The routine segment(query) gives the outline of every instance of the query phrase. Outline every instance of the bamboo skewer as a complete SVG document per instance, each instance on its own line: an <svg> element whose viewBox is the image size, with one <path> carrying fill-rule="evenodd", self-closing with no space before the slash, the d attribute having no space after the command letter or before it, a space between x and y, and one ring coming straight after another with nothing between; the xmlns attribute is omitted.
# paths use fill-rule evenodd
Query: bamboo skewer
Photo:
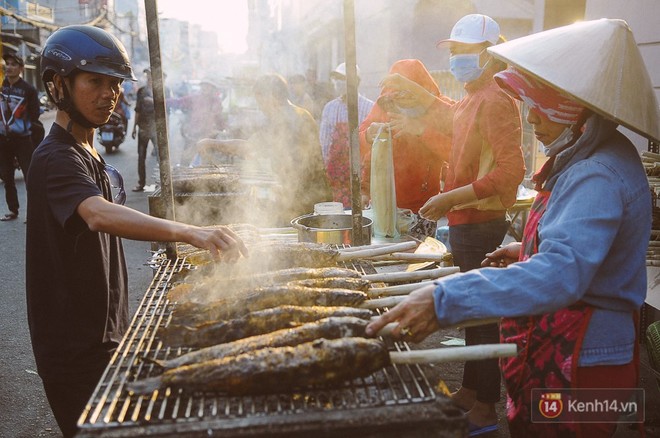
<svg viewBox="0 0 660 438"><path fill-rule="evenodd" d="M453 326L454 328L462 329L470 327L474 327L491 324L499 323L501 319L500 317L494 317L492 318L488 318L469 320L463 321ZM398 325L398 323L388 323L378 332L378 336L390 336L393 331ZM376 316L371 318L371 321L375 321L378 317Z"/></svg>
<svg viewBox="0 0 660 438"><path fill-rule="evenodd" d="M448 254L436 254L414 253L396 252L389 254L380 256L376 256L368 258L371 262L388 261L403 261L426 262L439 262L448 261Z"/></svg>
<svg viewBox="0 0 660 438"><path fill-rule="evenodd" d="M379 248L390 247L396 244L390 243L377 243L379 244L374 244L358 246L352 246L344 248L340 248L341 252L345 253L365 250L366 249L375 249ZM410 245L414 242L417 246L417 242L411 241L407 242L403 242Z"/></svg>
<svg viewBox="0 0 660 438"><path fill-rule="evenodd" d="M420 282L393 286L380 287L367 290L367 294L369 298L375 298L380 297L391 296L406 295L415 290L428 285L433 284L433 281L424 281Z"/></svg>
<svg viewBox="0 0 660 438"><path fill-rule="evenodd" d="M361 278L374 282L397 283L429 279L435 279L456 273L460 271L460 267L445 267L429 270L425 270L410 272L404 272L382 273L361 275L363 276Z"/></svg>
<svg viewBox="0 0 660 438"><path fill-rule="evenodd" d="M337 260L340 262L343 261L367 258L371 257L384 255L407 250L413 249L417 247L417 242L409 241L383 247L366 249L363 250L347 251L340 250L339 256Z"/></svg>
<svg viewBox="0 0 660 438"><path fill-rule="evenodd" d="M402 295L398 296L392 296L383 298L379 298L367 300L360 304L359 307L367 309L374 310L381 308L388 307L393 307L404 300L408 296Z"/></svg>
<svg viewBox="0 0 660 438"><path fill-rule="evenodd" d="M482 344L478 345L461 347L449 347L436 349L422 350L415 350L400 352L390 352L390 360L395 364L421 364L436 363L456 361L468 361L507 357L511 357L517 355L517 346L514 344Z"/></svg>

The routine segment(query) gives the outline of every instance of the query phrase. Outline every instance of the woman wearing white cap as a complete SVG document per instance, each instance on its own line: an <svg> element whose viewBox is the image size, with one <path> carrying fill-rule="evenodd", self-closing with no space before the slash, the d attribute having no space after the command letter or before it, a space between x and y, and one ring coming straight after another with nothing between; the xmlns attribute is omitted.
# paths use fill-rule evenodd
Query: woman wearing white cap
<svg viewBox="0 0 660 438"><path fill-rule="evenodd" d="M376 333L383 324L396 321L419 341L435 330L468 319L503 317L500 327L502 341L518 345L518 356L501 361L508 396L507 415L511 436L580 436L589 437L612 436L621 413L608 409L582 411L569 409L570 402L628 402L639 377L635 319L646 293L645 256L651 229L651 199L648 182L639 154L631 142L617 130L618 123L657 141L660 137L660 115L651 83L629 27L621 20L602 20L579 23L535 34L489 49L492 54L516 66L496 75L496 79L506 91L529 106L528 120L534 127L536 137L544 146L549 160L534 178L539 191L525 230L523 241L489 253L483 265L497 267L451 276L412 293L408 299L368 327L368 333ZM629 421L640 421L642 402L638 397Z"/></svg>
<svg viewBox="0 0 660 438"><path fill-rule="evenodd" d="M502 243L508 229L506 209L515 203L518 185L522 182L525 170L521 144L521 123L519 111L514 101L499 88L493 79L493 75L507 66L487 54L487 48L498 43L500 36L500 26L490 17L479 14L471 14L460 19L454 26L448 39L439 42L438 46L448 46L450 51L450 71L459 82L465 83L466 96L456 103L435 97L399 76L391 75L383 81L385 85L414 92L425 105L438 130L451 136L451 154L443 191L431 197L419 210L419 214L426 219L436 221L445 215L448 220L450 245L455 262L463 272L479 268L485 254L494 250ZM495 406L500 399L500 371L496 359L469 362L465 363L462 385L452 396L456 404L467 411L471 434L475 435L496 430L498 421ZM493 324L468 328L465 333L467 345L499 342L498 324Z"/></svg>

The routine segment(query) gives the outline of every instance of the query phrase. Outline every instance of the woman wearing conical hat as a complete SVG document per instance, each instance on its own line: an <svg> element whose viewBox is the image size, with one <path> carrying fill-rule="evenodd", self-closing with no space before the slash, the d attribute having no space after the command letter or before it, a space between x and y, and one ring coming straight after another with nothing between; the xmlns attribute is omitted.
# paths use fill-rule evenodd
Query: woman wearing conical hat
<svg viewBox="0 0 660 438"><path fill-rule="evenodd" d="M412 293L408 299L370 325L367 332L376 333L384 324L396 321L405 333L414 333L413 340L420 341L437 329L470 319L503 317L500 327L501 342L518 344L518 356L500 361L508 394L507 415L511 436L612 436L621 413L602 408L604 399L625 404L633 394L625 388L637 388L639 358L637 350L636 315L646 296L645 254L650 236L652 207L648 181L637 150L628 138L616 129L619 124L657 141L660 136L658 108L648 76L629 28L622 20L598 20L563 27L529 36L489 49L492 54L514 66L495 76L500 86L530 109L526 116L549 159L534 178L539 194L534 202L522 241L489 253L483 265L491 267L472 273L456 274ZM620 49L625 51L620 65L612 64ZM574 409L581 402L590 403L593 409ZM641 410L643 401L636 399L636 408ZM626 421L638 421L644 417L634 416ZM636 98L631 90L643 91Z"/></svg>

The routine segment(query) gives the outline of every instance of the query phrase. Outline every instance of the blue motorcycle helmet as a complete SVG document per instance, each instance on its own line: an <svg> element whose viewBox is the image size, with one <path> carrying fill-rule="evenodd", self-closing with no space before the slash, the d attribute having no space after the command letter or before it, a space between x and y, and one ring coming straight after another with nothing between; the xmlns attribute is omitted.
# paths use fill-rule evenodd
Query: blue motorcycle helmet
<svg viewBox="0 0 660 438"><path fill-rule="evenodd" d="M97 27L85 25L72 25L58 29L47 39L40 57L40 70L43 83L49 97L59 109L67 112L73 121L87 128L95 128L99 126L89 121L75 108L66 81L64 85L64 95L56 99L53 95L54 86L53 79L55 74L65 77L73 77L79 71L103 74L125 80L137 81L132 69L128 55L124 46L116 37L104 30Z"/></svg>

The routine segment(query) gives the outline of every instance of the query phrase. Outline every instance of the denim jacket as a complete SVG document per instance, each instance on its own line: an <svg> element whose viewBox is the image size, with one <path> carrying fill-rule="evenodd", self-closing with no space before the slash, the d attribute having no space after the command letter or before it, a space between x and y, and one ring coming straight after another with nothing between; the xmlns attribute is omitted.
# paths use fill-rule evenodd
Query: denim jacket
<svg viewBox="0 0 660 438"><path fill-rule="evenodd" d="M436 315L441 325L450 325L464 320L499 316L510 317L541 314L554 311L581 300L595 307L580 353L579 366L626 364L632 359L635 337L633 314L643 304L646 293L646 251L650 237L652 206L649 185L638 152L629 140L616 130L616 124L593 115L587 123L587 130L574 146L555 161L560 167L549 180L553 185L547 209L539 224L539 252L526 261L513 264L506 268L486 268L462 274L457 274L438 280L434 295Z"/></svg>

